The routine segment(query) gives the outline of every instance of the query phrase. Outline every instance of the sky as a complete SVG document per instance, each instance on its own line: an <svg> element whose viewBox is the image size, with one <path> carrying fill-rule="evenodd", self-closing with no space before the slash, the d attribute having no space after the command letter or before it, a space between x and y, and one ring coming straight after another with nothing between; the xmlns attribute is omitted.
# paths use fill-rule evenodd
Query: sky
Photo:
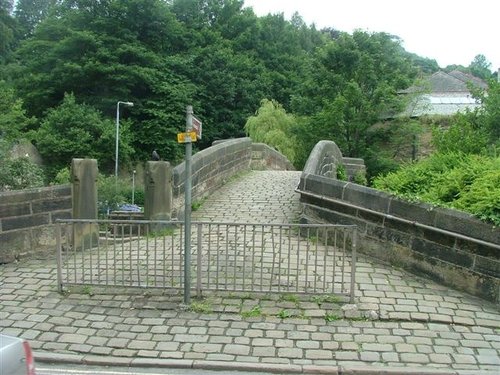
<svg viewBox="0 0 500 375"><path fill-rule="evenodd" d="M441 68L454 64L468 66L478 54L484 55L491 64L490 68L493 72L500 68L500 1L496 0L420 0L416 1L403 0L244 0L245 7L252 7L257 16L281 13L289 20L294 13L298 12L306 24L310 25L314 23L318 29L329 27L350 33L354 30L359 29L370 32L386 32L400 37L406 50L428 58L435 59Z"/></svg>

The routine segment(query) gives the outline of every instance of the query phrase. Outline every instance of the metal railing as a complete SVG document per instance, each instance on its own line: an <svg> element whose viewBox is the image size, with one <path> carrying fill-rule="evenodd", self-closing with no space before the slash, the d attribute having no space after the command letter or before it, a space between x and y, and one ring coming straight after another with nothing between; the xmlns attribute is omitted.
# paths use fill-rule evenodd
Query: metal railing
<svg viewBox="0 0 500 375"><path fill-rule="evenodd" d="M357 227L325 224L257 224L204 222L192 222L191 248L191 284L199 295L205 290L326 294L344 294L354 298ZM183 222L84 220L60 220L57 224L58 272L59 290L72 285L182 289L184 284Z"/></svg>

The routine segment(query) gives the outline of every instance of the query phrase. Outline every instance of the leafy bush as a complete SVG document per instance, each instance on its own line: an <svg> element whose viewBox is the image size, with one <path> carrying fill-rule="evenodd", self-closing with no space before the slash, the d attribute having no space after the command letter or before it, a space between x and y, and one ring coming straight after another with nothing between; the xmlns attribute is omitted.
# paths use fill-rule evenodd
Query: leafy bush
<svg viewBox="0 0 500 375"><path fill-rule="evenodd" d="M338 164L340 165L337 165L336 175L337 179L343 181L347 181L347 174L345 166L342 164Z"/></svg>
<svg viewBox="0 0 500 375"><path fill-rule="evenodd" d="M368 182L367 181L366 175L364 171L357 171L354 176L354 181L355 183L360 185L367 186Z"/></svg>
<svg viewBox="0 0 500 375"><path fill-rule="evenodd" d="M109 176L99 175L97 185L98 183L98 205L100 213L104 213L110 211L116 210L120 204L126 203L126 197L128 188L126 182L120 179L116 180L114 176Z"/></svg>
<svg viewBox="0 0 500 375"><path fill-rule="evenodd" d="M458 152L480 154L487 148L489 139L487 132L474 125L475 117L473 113L468 113L464 114L458 114L453 117L452 116L451 125L445 128L437 126L433 129L433 136L432 141L437 150L442 153Z"/></svg>
<svg viewBox="0 0 500 375"><path fill-rule="evenodd" d="M128 180L120 179L116 180L114 176L109 176L99 175L98 180L98 206L100 214L104 214L110 211L117 210L119 206L132 202L132 186ZM143 206L145 198L144 189L136 186L134 196L134 204L141 206Z"/></svg>
<svg viewBox="0 0 500 375"><path fill-rule="evenodd" d="M63 184L67 184L71 182L71 175L70 168L66 167L58 171L52 182L52 184L56 185Z"/></svg>
<svg viewBox="0 0 500 375"><path fill-rule="evenodd" d="M19 190L44 186L44 173L43 169L29 160L29 158L24 157L20 158L3 160L0 163L0 191L11 190Z"/></svg>
<svg viewBox="0 0 500 375"><path fill-rule="evenodd" d="M424 201L437 205L457 209L468 212L484 220L500 225L500 157L492 158L484 156L453 152L451 153L437 153L420 162L406 165L398 171L375 179L373 184L375 188L387 191L411 201Z"/></svg>

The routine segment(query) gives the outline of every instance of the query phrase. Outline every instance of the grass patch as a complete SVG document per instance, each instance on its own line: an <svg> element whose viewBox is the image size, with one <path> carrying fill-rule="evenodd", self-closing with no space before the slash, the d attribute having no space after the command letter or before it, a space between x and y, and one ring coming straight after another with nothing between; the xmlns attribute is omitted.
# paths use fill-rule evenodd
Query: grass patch
<svg viewBox="0 0 500 375"><path fill-rule="evenodd" d="M336 321L341 319L342 318L338 315L334 313L326 313L325 316L325 321L327 322L331 322Z"/></svg>
<svg viewBox="0 0 500 375"><path fill-rule="evenodd" d="M82 293L88 295L88 296L92 296L94 295L93 288L91 286L87 285L82 288Z"/></svg>
<svg viewBox="0 0 500 375"><path fill-rule="evenodd" d="M201 302L196 301L191 303L189 308L192 312L208 314L213 312L211 305L208 301L199 301Z"/></svg>
<svg viewBox="0 0 500 375"><path fill-rule="evenodd" d="M320 296L313 296L311 297L311 301L320 305L324 303L333 303L338 304L342 302L342 301L338 296L332 295L324 295Z"/></svg>
<svg viewBox="0 0 500 375"><path fill-rule="evenodd" d="M170 227L159 230L151 231L148 232L148 236L146 237L153 238L157 238L161 237L174 236L175 232L175 228L173 227Z"/></svg>
<svg viewBox="0 0 500 375"><path fill-rule="evenodd" d="M283 309L277 314L277 318L278 317L282 319L284 319L292 317L292 315L288 310L284 309Z"/></svg>
<svg viewBox="0 0 500 375"><path fill-rule="evenodd" d="M293 294L284 294L280 296L280 301L283 301L296 303L296 304L300 302L298 296Z"/></svg>
<svg viewBox="0 0 500 375"><path fill-rule="evenodd" d="M256 317L258 317L262 315L262 310L260 305L254 305L251 310L241 312L241 316L245 318Z"/></svg>

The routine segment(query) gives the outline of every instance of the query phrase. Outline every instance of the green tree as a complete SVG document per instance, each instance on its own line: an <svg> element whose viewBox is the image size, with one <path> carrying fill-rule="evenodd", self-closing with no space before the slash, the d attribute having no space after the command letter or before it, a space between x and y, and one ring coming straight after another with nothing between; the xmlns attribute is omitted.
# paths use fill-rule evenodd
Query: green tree
<svg viewBox="0 0 500 375"><path fill-rule="evenodd" d="M32 35L36 25L46 18L55 5L61 1L57 0L17 0L14 15L20 26L21 32L24 37L28 37Z"/></svg>
<svg viewBox="0 0 500 375"><path fill-rule="evenodd" d="M483 90L477 89L473 90L473 96L483 104L480 108L453 116L448 127L436 127L433 132L433 142L439 152L460 152L478 154L484 153L493 150L493 154L497 152L500 145L500 83L490 79L488 90Z"/></svg>
<svg viewBox="0 0 500 375"><path fill-rule="evenodd" d="M101 170L111 171L114 164L115 140L115 123L109 119L103 119L101 113L88 105L77 103L74 94L67 94L60 106L49 110L40 127L33 135L34 141L40 153L45 160L50 161L49 174L49 179L53 178L57 172L68 166L73 158L97 158ZM130 124L125 121L120 121L120 133L119 156L121 162L128 163L133 152L131 145Z"/></svg>
<svg viewBox="0 0 500 375"><path fill-rule="evenodd" d="M297 123L293 115L287 113L280 104L273 100L263 99L259 108L255 116L251 116L247 121L245 125L245 129L254 142L261 142L273 147L287 157L290 162L294 163L296 160L296 143L295 139L292 135Z"/></svg>
<svg viewBox="0 0 500 375"><path fill-rule="evenodd" d="M401 47L399 39L384 33L370 33L355 31L352 36L344 32L335 40L318 49L316 57L309 71L308 78L292 99L292 108L299 113L313 118L317 131L305 133L311 134L313 143L326 138L334 140L346 156L363 157L368 149L368 129L383 116L400 110L402 105L401 99L397 95L398 90L408 87L416 75L417 71L411 62L411 56Z"/></svg>
<svg viewBox="0 0 500 375"><path fill-rule="evenodd" d="M0 0L0 63L5 63L10 55L17 41L18 33L18 25L15 19L12 17L11 13L13 5L13 2L8 0Z"/></svg>
<svg viewBox="0 0 500 375"><path fill-rule="evenodd" d="M486 57L481 54L479 54L475 56L473 60L470 64L468 68L471 74L475 76L487 80L485 79L489 79L493 76L492 75L490 68L491 68L491 63L487 61Z"/></svg>
<svg viewBox="0 0 500 375"><path fill-rule="evenodd" d="M18 140L24 137L24 133L33 122L33 119L28 118L23 107L22 100L16 97L13 89L9 87L4 81L0 81L0 138L10 143Z"/></svg>
<svg viewBox="0 0 500 375"><path fill-rule="evenodd" d="M500 82L491 79L487 90L480 90L475 92L475 96L482 104L481 108L476 111L478 126L481 129L488 135L489 139L490 145L500 146Z"/></svg>

